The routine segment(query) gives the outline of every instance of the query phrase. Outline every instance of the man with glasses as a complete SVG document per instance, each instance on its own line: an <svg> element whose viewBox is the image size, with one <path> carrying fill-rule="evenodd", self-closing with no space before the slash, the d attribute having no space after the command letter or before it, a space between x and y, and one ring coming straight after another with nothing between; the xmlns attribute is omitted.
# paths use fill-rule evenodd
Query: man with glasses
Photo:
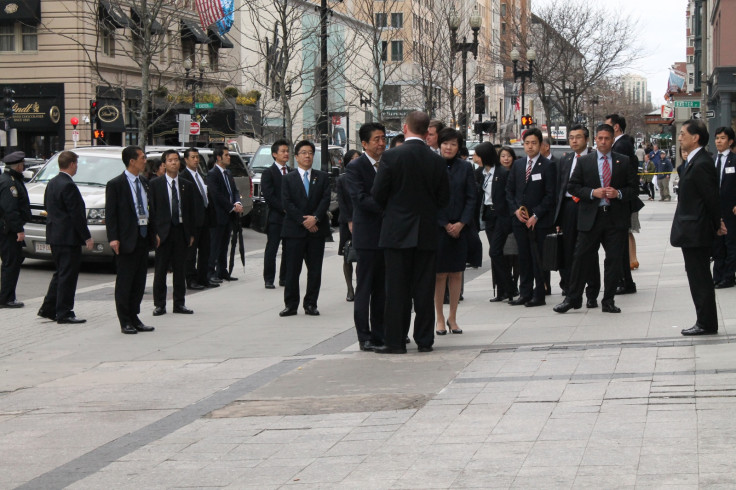
<svg viewBox="0 0 736 490"><path fill-rule="evenodd" d="M295 144L295 153L299 171L287 173L283 178L282 187L282 200L285 212L281 236L283 243L283 255L282 260L286 262L286 277L284 295L285 308L278 314L282 317L296 315L300 300L299 281L303 261L307 268L307 289L303 301L305 314L315 316L319 315L317 304L321 283L321 275L325 244L325 238L330 235L330 225L327 215L330 199L329 175L319 170L312 169L315 147L313 143L305 140Z"/></svg>

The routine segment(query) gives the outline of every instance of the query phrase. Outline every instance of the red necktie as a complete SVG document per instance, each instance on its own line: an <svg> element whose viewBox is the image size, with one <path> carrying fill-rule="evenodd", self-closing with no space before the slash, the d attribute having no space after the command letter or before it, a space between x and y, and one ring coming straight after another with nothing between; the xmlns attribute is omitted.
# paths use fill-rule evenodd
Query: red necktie
<svg viewBox="0 0 736 490"><path fill-rule="evenodd" d="M578 160L581 156L581 154L576 154L576 158L578 158Z"/></svg>
<svg viewBox="0 0 736 490"><path fill-rule="evenodd" d="M606 154L603 158L604 159L602 168L603 184L604 187L610 187L611 173L610 165Z"/></svg>
<svg viewBox="0 0 736 490"><path fill-rule="evenodd" d="M282 168L282 175L286 175L287 173L286 167L284 165Z"/></svg>
<svg viewBox="0 0 736 490"><path fill-rule="evenodd" d="M529 159L528 164L526 170L525 182L528 182L529 179L531 174L532 169L533 161L532 159Z"/></svg>

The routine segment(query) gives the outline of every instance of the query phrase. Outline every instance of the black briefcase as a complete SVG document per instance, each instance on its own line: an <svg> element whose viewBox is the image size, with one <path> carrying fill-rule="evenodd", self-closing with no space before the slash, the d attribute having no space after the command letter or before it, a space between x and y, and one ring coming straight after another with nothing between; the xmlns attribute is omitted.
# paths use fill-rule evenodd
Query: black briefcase
<svg viewBox="0 0 736 490"><path fill-rule="evenodd" d="M268 219L269 209L267 204L262 201L256 201L251 212L250 228L255 231L266 234L268 226Z"/></svg>
<svg viewBox="0 0 736 490"><path fill-rule="evenodd" d="M562 240L563 236L562 233L552 233L547 235L546 235L543 246L543 256L542 261L543 269L549 271L553 270L558 271L562 265L563 261L563 247Z"/></svg>

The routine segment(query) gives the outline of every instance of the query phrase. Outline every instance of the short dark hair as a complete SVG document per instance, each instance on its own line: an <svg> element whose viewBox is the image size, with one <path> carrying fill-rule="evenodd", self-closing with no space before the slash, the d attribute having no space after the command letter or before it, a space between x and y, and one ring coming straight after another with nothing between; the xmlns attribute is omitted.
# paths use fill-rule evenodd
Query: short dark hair
<svg viewBox="0 0 736 490"><path fill-rule="evenodd" d="M603 131L608 132L613 136L615 135L615 131L612 125L606 124L604 123L597 126L596 130L596 134L599 132Z"/></svg>
<svg viewBox="0 0 736 490"><path fill-rule="evenodd" d="M546 144L551 146L551 142L550 138L547 134L543 134L542 143L546 143Z"/></svg>
<svg viewBox="0 0 736 490"><path fill-rule="evenodd" d="M285 146L290 147L290 143L285 139L281 138L283 139L278 139L272 144L271 149L271 153L272 155L276 154L279 150L281 146Z"/></svg>
<svg viewBox="0 0 736 490"><path fill-rule="evenodd" d="M624 117L614 113L615 114L610 114L605 116L604 120L611 120L611 125L612 127L618 124L622 132L625 132L626 128L626 120Z"/></svg>
<svg viewBox="0 0 736 490"><path fill-rule="evenodd" d="M534 136L539 140L537 141L541 144L543 137L541 130L538 128L530 128L524 133L523 140L524 141L530 136Z"/></svg>
<svg viewBox="0 0 736 490"><path fill-rule="evenodd" d="M500 156L501 152L505 151L509 153L515 161L517 157L515 151L512 147L508 146L501 146L498 150L498 154L500 158Z"/></svg>
<svg viewBox="0 0 736 490"><path fill-rule="evenodd" d="M403 133L401 133L391 138L391 142L390 143L389 148L393 148L397 146L397 144L406 142L405 141L405 137Z"/></svg>
<svg viewBox="0 0 736 490"><path fill-rule="evenodd" d="M194 147L191 147L185 150L183 155L185 159L189 157L191 153L195 153L199 154L199 150L198 149Z"/></svg>
<svg viewBox="0 0 736 490"><path fill-rule="evenodd" d="M60 170L65 170L70 167L71 164L78 161L78 155L71 151L63 151L59 154L58 161L58 165Z"/></svg>
<svg viewBox="0 0 736 490"><path fill-rule="evenodd" d="M122 152L122 160L126 168L130 165L130 161L138 158L139 152L143 152L142 147L130 145L132 146L125 147Z"/></svg>
<svg viewBox="0 0 736 490"><path fill-rule="evenodd" d="M690 119L683 124L683 128L691 135L695 135L699 136L698 145L704 147L708 144L709 140L709 134L707 128L705 124L702 120Z"/></svg>
<svg viewBox="0 0 736 490"><path fill-rule="evenodd" d="M724 127L719 127L715 130L715 134L716 136L720 134L725 134L727 138L728 139L732 141L731 147L733 147L734 143L736 139L736 135L734 131L731 127L727 127L723 126Z"/></svg>
<svg viewBox="0 0 736 490"><path fill-rule="evenodd" d="M374 131L382 131L385 136L386 131L385 126L379 123L375 122L370 122L362 125L359 131L359 137L361 142L369 142Z"/></svg>
<svg viewBox="0 0 736 490"><path fill-rule="evenodd" d="M303 140L298 142L295 146L294 150L295 154L299 153L300 149L305 146L309 146L312 150L314 153L316 150L316 148L314 144L310 141L306 140Z"/></svg>
<svg viewBox="0 0 736 490"><path fill-rule="evenodd" d="M164 165L168 156L174 154L176 155L179 160L180 158L178 151L173 149L169 149L169 150L164 151L161 156L161 163Z"/></svg>
<svg viewBox="0 0 736 490"><path fill-rule="evenodd" d="M589 137L589 130L584 126L580 124L574 124L569 128L568 135L573 131L579 130L583 130L584 135L586 139L586 141Z"/></svg>
<svg viewBox="0 0 736 490"><path fill-rule="evenodd" d="M215 162L219 158L223 157L225 151L227 150L229 154L229 152L228 148L227 148L223 145L218 145L213 149L213 153L212 154Z"/></svg>
<svg viewBox="0 0 736 490"><path fill-rule="evenodd" d="M467 147L465 146L461 146L458 153L461 157L465 158L469 157L469 151Z"/></svg>
<svg viewBox="0 0 736 490"><path fill-rule="evenodd" d="M442 130L446 128L446 125L441 121L437 119L431 119L429 123L428 128L430 127L435 128L438 133Z"/></svg>
<svg viewBox="0 0 736 490"><path fill-rule="evenodd" d="M361 152L358 151L354 149L351 149L346 152L342 159L342 167L345 168L353 159L355 155L361 156Z"/></svg>
<svg viewBox="0 0 736 490"><path fill-rule="evenodd" d="M428 114L424 112L420 111L411 111L406 117L405 123L411 132L415 134L422 135L426 134L430 123L430 119Z"/></svg>
<svg viewBox="0 0 736 490"><path fill-rule="evenodd" d="M459 148L464 147L464 139L461 133L453 128L447 127L439 131L438 136L438 146L447 141L456 140Z"/></svg>
<svg viewBox="0 0 736 490"><path fill-rule="evenodd" d="M481 160L483 166L494 167L500 162L499 155L495 148L493 144L489 142L484 142L479 144L475 148L475 153Z"/></svg>

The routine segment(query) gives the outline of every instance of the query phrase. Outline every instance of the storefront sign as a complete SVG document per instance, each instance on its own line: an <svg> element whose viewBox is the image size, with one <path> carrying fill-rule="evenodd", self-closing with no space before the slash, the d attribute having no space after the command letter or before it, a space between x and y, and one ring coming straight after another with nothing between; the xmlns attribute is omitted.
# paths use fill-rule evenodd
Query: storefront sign
<svg viewBox="0 0 736 490"><path fill-rule="evenodd" d="M113 105L104 105L98 109L97 117L104 123L113 123L119 118L121 114L119 109Z"/></svg>

